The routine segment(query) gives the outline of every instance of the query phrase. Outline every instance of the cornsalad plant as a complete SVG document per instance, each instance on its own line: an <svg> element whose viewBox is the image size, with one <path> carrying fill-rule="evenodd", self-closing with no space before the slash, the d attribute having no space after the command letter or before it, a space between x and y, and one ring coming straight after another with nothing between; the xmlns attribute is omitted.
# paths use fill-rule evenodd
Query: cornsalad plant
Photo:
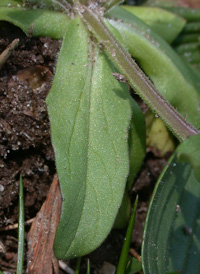
<svg viewBox="0 0 200 274"><path fill-rule="evenodd" d="M62 45L57 62L56 71L50 92L46 99L51 128L51 136L56 158L56 166L62 194L62 211L54 243L54 251L57 258L68 259L82 256L97 248L104 240L112 228L119 210L128 204L128 193L140 168L145 155L146 126L143 114L129 92L129 84L153 112L148 112L152 136L151 144L156 142L155 132L159 132L160 128L168 134L166 126L180 142L160 176L155 188L146 219L142 252L143 273L164 273L182 271L181 273L197 273L200 257L200 221L199 217L200 203L200 137L199 133L200 123L200 111L199 36L200 10L177 8L166 9L147 7L119 6L119 0L98 1L78 0L40 0L0 0L0 20L8 21L19 27L27 34L35 37L48 36L54 39L63 39ZM171 144L167 143L165 135L161 135L160 143L163 150L171 148ZM181 31L182 32L173 48L169 45L174 41ZM187 229L188 233L183 232Z"/></svg>

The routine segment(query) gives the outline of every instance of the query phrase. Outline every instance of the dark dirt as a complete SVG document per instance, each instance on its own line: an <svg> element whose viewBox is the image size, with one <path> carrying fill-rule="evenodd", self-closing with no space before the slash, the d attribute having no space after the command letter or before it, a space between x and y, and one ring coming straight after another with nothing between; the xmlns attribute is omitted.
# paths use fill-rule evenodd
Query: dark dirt
<svg viewBox="0 0 200 274"><path fill-rule="evenodd" d="M28 220L36 215L45 199L55 171L54 156L50 138L49 122L45 102L45 98L50 88L52 79L55 69L56 58L61 44L61 42L52 40L48 38L32 39L28 38L18 29L7 23L0 23L0 52L2 52L14 38L20 38L20 43L0 72L0 228L12 224L17 223L18 215L18 194L19 174L23 176L24 189L25 193L25 218ZM140 173L132 190L131 197L134 202L135 195L139 193L139 202L133 239L132 247L140 254L141 248L143 227L149 201L155 182L163 167L166 162L166 159L156 157L151 150L147 155ZM118 231L113 230L104 244L90 255L92 269L93 273L97 273L105 261L109 262L114 265L117 265L125 233L125 230ZM3 247L0 246L0 268L14 273L16 268L17 246L17 231L0 232L0 244L2 241ZM6 251L3 256L3 250L4 246ZM70 265L75 265L73 260ZM81 269L84 274L85 269Z"/></svg>
<svg viewBox="0 0 200 274"><path fill-rule="evenodd" d="M9 31L9 33L16 33L16 37L2 37L0 41L0 51L1 53L14 38L20 38L20 43L0 72L0 169L1 167L0 176L0 227L17 221L17 215L16 206L18 198L18 184L19 174L23 175L23 179L25 190L25 201L26 215L27 219L34 217L44 200L55 171L54 164L54 154L51 146L48 117L45 103L45 99L50 87L56 60L56 56L60 46L59 41L52 41L48 38L34 39L25 38L24 34L17 31ZM0 26L5 33L8 25ZM9 28L14 28L9 25Z"/></svg>

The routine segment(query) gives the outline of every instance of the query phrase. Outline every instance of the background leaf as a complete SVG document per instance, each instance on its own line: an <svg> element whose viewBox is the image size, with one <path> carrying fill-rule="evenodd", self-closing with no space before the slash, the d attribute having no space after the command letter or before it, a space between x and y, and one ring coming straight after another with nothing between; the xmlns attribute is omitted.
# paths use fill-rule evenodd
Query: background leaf
<svg viewBox="0 0 200 274"><path fill-rule="evenodd" d="M132 14L121 8L118 7L111 10L108 14L109 16L119 20L109 20L109 23L119 31L124 40L129 51L143 70L150 78L161 94L191 123L198 128L200 127L199 110L200 93L199 90L199 81L188 65L182 62L182 61L175 51L160 37L155 33L144 23Z"/></svg>
<svg viewBox="0 0 200 274"><path fill-rule="evenodd" d="M155 188L148 212L143 238L142 256L144 273L167 273L171 272L192 273L199 273L200 249L200 243L199 239L200 235L200 198L200 185L194 175L192 167L188 164L177 163L177 159L173 155L164 170L159 179Z"/></svg>
<svg viewBox="0 0 200 274"><path fill-rule="evenodd" d="M134 181L135 178L140 169L146 153L146 133L144 116L141 110L135 101L131 98L132 116L129 133L129 149L130 169L129 174L127 182L127 189L129 190L132 188Z"/></svg>
<svg viewBox="0 0 200 274"><path fill-rule="evenodd" d="M181 6L183 7L198 8L196 9L200 8L200 4L199 0L147 0L147 2L145 2L145 5L160 6L167 6L165 7L171 6L169 7L174 6L174 7Z"/></svg>
<svg viewBox="0 0 200 274"><path fill-rule="evenodd" d="M99 52L90 39L90 35L80 19L75 19L68 27L58 60L56 72L51 90L47 98L47 103L51 126L52 141L56 156L56 164L63 198L61 219L57 231L54 246L57 258L69 258L83 255L90 252L100 245L110 231L121 203L128 173L128 129L131 116L130 96L127 85L117 81L111 74L116 71L104 54Z"/></svg>
<svg viewBox="0 0 200 274"><path fill-rule="evenodd" d="M116 229L121 229L127 226L130 217L131 209L131 203L129 195L127 190L125 190L121 205L120 206L119 210L114 223L113 228Z"/></svg>
<svg viewBox="0 0 200 274"><path fill-rule="evenodd" d="M8 8L2 7L0 10L0 20L6 21L11 23L19 27L29 36L39 37L44 36L48 36L54 39L59 39L63 38L64 34L65 34L66 28L70 20L66 14L60 12L47 10L38 9L34 10L28 9L24 12L24 8L14 8L10 7Z"/></svg>
<svg viewBox="0 0 200 274"><path fill-rule="evenodd" d="M194 173L196 177L196 178L200 183L200 135L194 135L192 136L191 136L186 140L182 143L180 144L177 150L177 155L179 163L180 162L186 162L191 164L194 169Z"/></svg>
<svg viewBox="0 0 200 274"><path fill-rule="evenodd" d="M132 257L131 257L128 263L128 266L125 272L125 274L133 274L137 273L142 270L142 266L141 262L139 262L136 258Z"/></svg>
<svg viewBox="0 0 200 274"><path fill-rule="evenodd" d="M127 262L128 254L131 242L132 234L135 222L136 211L138 202L138 197L137 195L134 205L133 210L129 223L126 234L122 249L120 256L120 257L117 269L117 274L125 273L126 268L127 264Z"/></svg>
<svg viewBox="0 0 200 274"><path fill-rule="evenodd" d="M152 30L156 32L158 34L169 43L170 43L176 38L183 28L186 22L182 17L176 15L176 14L172 13L160 8L154 7L146 7L130 6L124 5L126 6L122 6L122 7L136 16L146 23L146 24L150 26Z"/></svg>
<svg viewBox="0 0 200 274"><path fill-rule="evenodd" d="M22 0L1 0L0 5L0 7L16 7L23 4Z"/></svg>

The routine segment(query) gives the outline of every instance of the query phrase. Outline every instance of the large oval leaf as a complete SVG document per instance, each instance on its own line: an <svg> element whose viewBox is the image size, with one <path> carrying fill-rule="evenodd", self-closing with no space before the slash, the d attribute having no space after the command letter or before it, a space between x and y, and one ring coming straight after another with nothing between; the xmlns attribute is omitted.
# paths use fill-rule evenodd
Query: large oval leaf
<svg viewBox="0 0 200 274"><path fill-rule="evenodd" d="M117 81L111 74L116 71L104 54L95 47L89 34L80 19L74 19L68 27L57 63L56 72L51 90L47 98L47 103L51 126L52 141L55 151L57 169L63 198L61 219L57 230L54 247L56 256L60 258L69 258L83 255L93 250L100 245L110 231L121 203L128 172L128 129L131 116L130 96L127 85Z"/></svg>
<svg viewBox="0 0 200 274"><path fill-rule="evenodd" d="M175 157L173 156L158 180L148 212L146 222L144 233L144 239L142 251L143 269L145 273L186 273L199 273L200 249L200 185L194 175L192 167L188 164L178 163Z"/></svg>

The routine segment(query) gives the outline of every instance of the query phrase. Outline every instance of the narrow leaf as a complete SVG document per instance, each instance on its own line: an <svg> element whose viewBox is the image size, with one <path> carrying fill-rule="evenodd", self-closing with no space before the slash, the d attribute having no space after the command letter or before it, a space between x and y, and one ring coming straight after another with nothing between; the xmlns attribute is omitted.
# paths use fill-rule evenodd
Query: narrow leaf
<svg viewBox="0 0 200 274"><path fill-rule="evenodd" d="M25 235L24 218L24 200L23 185L22 176L20 176L19 189L19 216L18 233L18 247L17 264L17 274L22 274L23 272L23 268L24 250L24 243Z"/></svg>
<svg viewBox="0 0 200 274"><path fill-rule="evenodd" d="M54 245L55 253L58 258L68 258L81 256L90 252L100 245L110 231L121 203L128 173L128 128L131 116L130 96L127 85L117 81L111 74L116 71L105 55L98 50L90 39L90 35L79 18L71 22L68 27L58 60L56 72L51 90L47 98L47 103L51 126L52 141L56 156L56 164L63 198L61 219L57 231Z"/></svg>
<svg viewBox="0 0 200 274"><path fill-rule="evenodd" d="M75 272L75 274L79 274L81 262L81 258L80 256L77 260Z"/></svg>
<svg viewBox="0 0 200 274"><path fill-rule="evenodd" d="M87 273L85 274L90 274L90 262L88 258L87 265Z"/></svg>
<svg viewBox="0 0 200 274"><path fill-rule="evenodd" d="M177 159L173 155L165 168L158 181L154 191L148 212L143 236L144 240L142 250L143 269L144 273L163 273L176 272L185 274L188 273L199 273L200 251L200 244L199 240L200 236L200 198L200 185L194 175L192 167L189 164L177 163Z"/></svg>
<svg viewBox="0 0 200 274"><path fill-rule="evenodd" d="M135 218L137 206L138 201L138 197L137 195L134 205L133 212L130 219L129 225L127 230L126 235L122 249L121 253L117 270L117 274L125 273L126 268L127 264L128 254L131 241L133 229L135 221Z"/></svg>

